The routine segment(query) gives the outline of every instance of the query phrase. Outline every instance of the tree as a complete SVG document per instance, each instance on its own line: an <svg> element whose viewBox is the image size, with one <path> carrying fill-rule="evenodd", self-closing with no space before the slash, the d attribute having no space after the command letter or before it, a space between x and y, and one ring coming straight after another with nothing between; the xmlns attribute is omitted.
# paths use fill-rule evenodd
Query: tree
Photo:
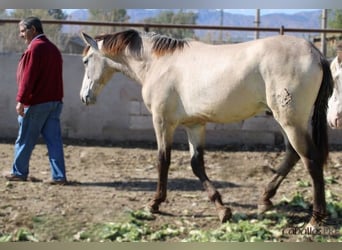
<svg viewBox="0 0 342 250"><path fill-rule="evenodd" d="M95 21L108 22L120 22L124 23L128 21L129 20L129 16L127 16L127 13L125 9L108 9L110 10L104 9L90 9L89 11L90 15L89 20ZM96 35L98 34L111 33L112 33L123 30L123 28L121 27L109 26L93 26L90 31L92 33Z"/></svg>
<svg viewBox="0 0 342 250"><path fill-rule="evenodd" d="M166 24L187 24L192 25L196 24L197 17L198 17L196 13L190 12L185 12L182 10L180 10L176 13L172 11L164 11L160 13L157 17L148 18L144 20L145 23ZM183 38L190 37L195 38L195 34L193 30L189 29L180 29L158 28L153 28L154 31L158 33L181 39Z"/></svg>
<svg viewBox="0 0 342 250"><path fill-rule="evenodd" d="M0 9L0 17L2 18L7 17L7 13L6 9Z"/></svg>
<svg viewBox="0 0 342 250"><path fill-rule="evenodd" d="M32 16L36 16L42 20L46 20L59 19L61 20L66 19L67 15L63 11L59 9L14 9L8 13L10 18L24 19L26 17ZM12 23L4 25L3 30L6 35L3 42L3 51L20 52L24 51L27 45L20 41L18 37L19 32L18 25ZM44 24L43 22L43 26L44 32L48 38L58 46L61 46L61 32L62 25L56 24Z"/></svg>
<svg viewBox="0 0 342 250"><path fill-rule="evenodd" d="M338 9L336 10L329 10L328 13L328 28L342 29L342 10ZM331 43L328 43L327 50L327 55L328 57L332 57L336 56L336 46L335 45L331 45ZM340 40L339 35L334 34L338 37L335 39Z"/></svg>
<svg viewBox="0 0 342 250"><path fill-rule="evenodd" d="M340 9L336 10L332 10L331 12L331 15L328 16L332 18L331 19L328 23L328 26L331 28L341 29L342 27L342 10L338 10Z"/></svg>
<svg viewBox="0 0 342 250"><path fill-rule="evenodd" d="M0 37L0 52L4 51L5 41L6 43L6 37L2 34L7 34L5 33L7 29L6 26L8 25L4 24L0 24L0 32L1 30ZM8 16L6 10L7 9L0 9L0 18L7 18Z"/></svg>
<svg viewBox="0 0 342 250"><path fill-rule="evenodd" d="M66 14L60 9L49 9L48 12L49 15L55 19L60 20L65 20L67 18L67 14Z"/></svg>

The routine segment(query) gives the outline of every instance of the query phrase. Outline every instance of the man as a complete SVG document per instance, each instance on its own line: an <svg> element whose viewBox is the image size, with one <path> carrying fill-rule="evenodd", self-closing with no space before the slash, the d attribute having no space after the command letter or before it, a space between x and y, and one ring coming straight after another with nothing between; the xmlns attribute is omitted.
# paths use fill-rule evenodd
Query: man
<svg viewBox="0 0 342 250"><path fill-rule="evenodd" d="M21 58L18 65L17 72L17 78L18 90L16 98L17 103L16 108L18 115L19 129L14 151L14 160L11 175L5 176L8 181L27 181L29 173L29 161L33 150L40 135L42 135L47 145L52 177L52 181L48 183L62 185L67 184L65 169L63 146L61 134L60 119L63 105L62 101L63 95L62 63L62 57L60 52L56 46L44 35L42 24L39 18L35 17L29 17L19 22L19 28L20 36L28 46Z"/></svg>
<svg viewBox="0 0 342 250"><path fill-rule="evenodd" d="M330 66L332 75L334 80L336 80L342 72L341 73L342 65L342 43L341 41L337 43L336 50L336 56L333 61L332 61Z"/></svg>

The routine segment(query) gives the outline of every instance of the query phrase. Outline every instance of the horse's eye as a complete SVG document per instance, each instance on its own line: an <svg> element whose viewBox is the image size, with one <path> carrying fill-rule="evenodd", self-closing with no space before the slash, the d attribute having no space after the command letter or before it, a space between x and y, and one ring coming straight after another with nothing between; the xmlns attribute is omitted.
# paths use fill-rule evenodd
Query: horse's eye
<svg viewBox="0 0 342 250"><path fill-rule="evenodd" d="M86 65L88 64L88 60L84 60L83 62L85 66Z"/></svg>

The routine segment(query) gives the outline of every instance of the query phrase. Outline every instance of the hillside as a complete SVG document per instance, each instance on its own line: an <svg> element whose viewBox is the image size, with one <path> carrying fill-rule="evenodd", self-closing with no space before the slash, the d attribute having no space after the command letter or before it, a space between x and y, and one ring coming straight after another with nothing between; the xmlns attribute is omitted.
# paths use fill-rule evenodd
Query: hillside
<svg viewBox="0 0 342 250"><path fill-rule="evenodd" d="M295 14L281 14L281 13L261 15L260 22L261 20L260 27L275 27L279 28L282 26L290 28L320 28L321 19L320 21L321 10L311 11L299 12ZM230 26L241 26L246 27L255 26L255 16L251 15L231 14L233 13L224 12L223 19L223 25ZM219 10L211 10L200 9L196 10L190 10L198 14L197 23L199 25L220 25L221 19L221 14ZM129 22L143 22L147 18L156 16L163 10L159 9L127 9L127 14L130 18ZM239 41L252 39L254 35L254 32L226 31L222 34L224 40ZM87 20L89 15L87 10L81 9L83 10L78 10L71 13L68 18L70 20ZM218 37L220 31L195 30L197 36L203 39L207 37L211 39ZM72 33L77 32L78 28L67 26L62 30L67 33L71 32ZM260 36L275 35L268 33L261 33ZM307 34L300 34L296 33L293 35L304 36L310 36Z"/></svg>

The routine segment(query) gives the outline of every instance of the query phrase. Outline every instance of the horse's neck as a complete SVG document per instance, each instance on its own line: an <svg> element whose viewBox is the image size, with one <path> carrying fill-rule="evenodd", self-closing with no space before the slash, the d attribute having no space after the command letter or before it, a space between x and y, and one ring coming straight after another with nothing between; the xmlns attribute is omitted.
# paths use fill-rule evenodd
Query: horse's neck
<svg viewBox="0 0 342 250"><path fill-rule="evenodd" d="M133 61L128 64L124 66L122 73L133 80L141 84L143 83L145 78L146 72L146 68L143 61Z"/></svg>
<svg viewBox="0 0 342 250"><path fill-rule="evenodd" d="M152 59L151 55L152 45L148 39L147 40L143 37L144 43L143 41L143 46L141 52L138 56L133 54L126 50L124 54L121 58L121 62L122 62L119 68L120 71L126 76L142 85L149 71L150 66Z"/></svg>
<svg viewBox="0 0 342 250"><path fill-rule="evenodd" d="M127 56L124 61L121 65L120 71L126 76L135 81L141 84L143 83L149 68L149 60L144 58L145 59L140 60L135 58L131 56Z"/></svg>

